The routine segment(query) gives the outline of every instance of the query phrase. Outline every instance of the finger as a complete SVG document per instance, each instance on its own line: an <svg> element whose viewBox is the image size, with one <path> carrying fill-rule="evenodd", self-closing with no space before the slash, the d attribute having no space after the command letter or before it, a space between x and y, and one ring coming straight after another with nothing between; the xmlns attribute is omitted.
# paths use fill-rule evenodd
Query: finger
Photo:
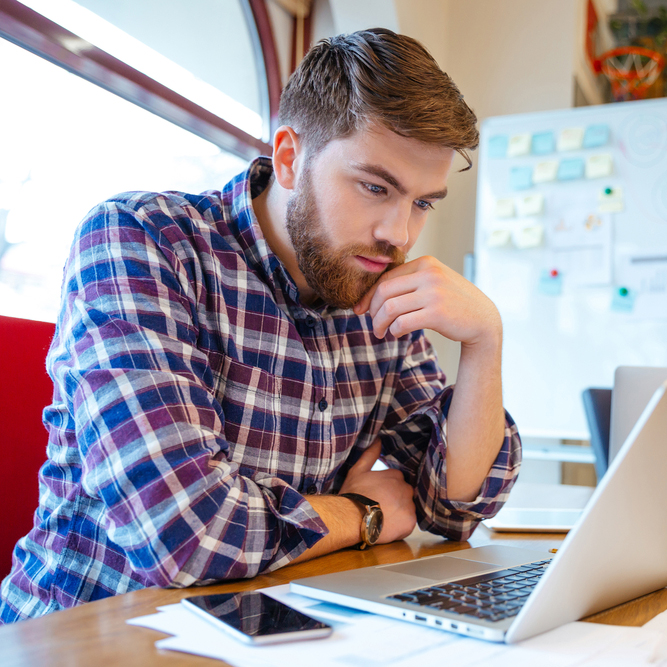
<svg viewBox="0 0 667 667"><path fill-rule="evenodd" d="M415 331L423 329L431 328L425 320L425 312L423 308L409 313L406 313L396 318L391 324L388 329L391 334L397 338Z"/></svg>
<svg viewBox="0 0 667 667"><path fill-rule="evenodd" d="M381 454L381 442L378 438L368 449L363 452L359 459L350 469L349 474L353 472L356 474L369 472Z"/></svg>
<svg viewBox="0 0 667 667"><path fill-rule="evenodd" d="M423 281L419 273L415 274L396 277L388 281L377 287L369 305L368 311L372 318L375 318L377 314L387 301L402 295L414 293L423 288Z"/></svg>
<svg viewBox="0 0 667 667"><path fill-rule="evenodd" d="M415 292L411 292L386 300L381 307L373 317L373 331L375 336L383 339L389 329L393 335L394 331L392 328L394 322L408 314L417 311L421 311L424 305L419 294Z"/></svg>
<svg viewBox="0 0 667 667"><path fill-rule="evenodd" d="M413 260L392 269L383 274L380 278L369 290L362 298L358 304L354 306L353 310L358 316L368 311L371 301L379 286L387 281L399 276L413 273L418 270L417 260Z"/></svg>

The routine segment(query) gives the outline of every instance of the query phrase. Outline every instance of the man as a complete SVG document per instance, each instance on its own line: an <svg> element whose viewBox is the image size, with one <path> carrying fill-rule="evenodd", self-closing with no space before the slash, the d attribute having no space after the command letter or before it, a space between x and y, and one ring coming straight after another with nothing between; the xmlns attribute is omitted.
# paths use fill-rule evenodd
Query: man
<svg viewBox="0 0 667 667"><path fill-rule="evenodd" d="M520 445L516 429L501 405L501 321L493 304L471 284L431 256L405 262L433 204L445 196L452 158L477 146L476 119L455 86L417 41L378 29L323 41L309 53L284 90L272 159L260 158L221 191L192 195L180 193L125 193L99 206L80 224L66 269L61 314L47 362L55 384L54 399L44 416L49 432L48 459L40 474L41 494L34 528L16 547L13 571L2 585L1 620L9 622L147 586L190 586L228 578L247 577L342 548L404 539L416 526L458 540L467 538L481 519L498 511L519 472ZM423 332L426 327L462 344L457 388L448 387ZM379 536L361 526L378 518L377 504L385 517ZM390 469L371 470L379 456Z"/></svg>

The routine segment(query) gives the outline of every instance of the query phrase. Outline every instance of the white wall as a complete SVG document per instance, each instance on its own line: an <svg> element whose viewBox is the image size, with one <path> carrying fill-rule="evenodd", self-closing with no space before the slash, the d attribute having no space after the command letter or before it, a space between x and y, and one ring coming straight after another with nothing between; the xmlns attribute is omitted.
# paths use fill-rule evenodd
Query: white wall
<svg viewBox="0 0 667 667"><path fill-rule="evenodd" d="M464 0L394 0L400 31L410 35L421 41L456 83L480 120L490 116L569 107L573 102L573 80L578 0ZM437 258L462 273L464 255L473 250L477 169L475 165L472 170L461 173L453 172L450 178L449 196L432 215L424 243L420 243L413 254L435 248ZM458 345L431 334L442 365L452 380L458 367ZM465 164L460 159L459 168Z"/></svg>

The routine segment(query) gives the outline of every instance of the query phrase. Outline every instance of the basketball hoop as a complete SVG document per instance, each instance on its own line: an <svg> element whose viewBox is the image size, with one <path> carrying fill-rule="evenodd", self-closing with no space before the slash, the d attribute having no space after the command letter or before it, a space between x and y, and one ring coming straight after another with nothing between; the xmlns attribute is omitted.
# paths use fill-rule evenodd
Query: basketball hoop
<svg viewBox="0 0 667 667"><path fill-rule="evenodd" d="M617 101L642 99L649 87L657 80L665 66L665 59L660 53L643 47L627 46L613 49L601 55L599 59L601 71L606 75L611 84L613 97Z"/></svg>

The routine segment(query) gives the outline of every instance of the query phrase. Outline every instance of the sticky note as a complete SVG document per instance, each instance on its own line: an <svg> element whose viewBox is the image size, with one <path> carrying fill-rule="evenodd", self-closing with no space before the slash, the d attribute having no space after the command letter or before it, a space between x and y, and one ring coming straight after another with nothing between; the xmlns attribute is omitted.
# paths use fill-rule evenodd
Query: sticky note
<svg viewBox="0 0 667 667"><path fill-rule="evenodd" d="M541 272L538 284L538 291L543 294L551 296L559 296L562 292L562 276L560 272L550 271L546 269L541 271Z"/></svg>
<svg viewBox="0 0 667 667"><path fill-rule="evenodd" d="M541 194L533 194L521 198L518 202L518 212L521 217L535 216L542 215L544 208L544 196Z"/></svg>
<svg viewBox="0 0 667 667"><path fill-rule="evenodd" d="M583 148L596 148L608 144L610 131L608 125L594 125L586 128L583 140Z"/></svg>
<svg viewBox="0 0 667 667"><path fill-rule="evenodd" d="M634 290L623 287L617 287L613 290L611 302L611 307L612 311L630 313L634 308L636 297L636 293Z"/></svg>
<svg viewBox="0 0 667 667"><path fill-rule="evenodd" d="M562 160L558 168L557 178L561 181L568 180L573 180L583 178L585 170L585 164L583 159L579 158L574 158L570 159Z"/></svg>
<svg viewBox="0 0 667 667"><path fill-rule="evenodd" d="M624 210L624 194L621 186L613 185L615 186L607 186L601 189L598 193L598 212L603 213L607 213L620 212Z"/></svg>
<svg viewBox="0 0 667 667"><path fill-rule="evenodd" d="M598 155L591 155L586 160L585 172L586 178L591 179L605 177L611 175L613 170L613 157L609 154L600 154Z"/></svg>
<svg viewBox="0 0 667 667"><path fill-rule="evenodd" d="M514 200L510 198L504 198L496 200L495 209L495 216L498 218L513 218L515 215L515 207Z"/></svg>
<svg viewBox="0 0 667 667"><path fill-rule="evenodd" d="M491 231L490 231L487 237L487 247L492 248L496 248L504 246L508 244L512 235L508 229L496 229Z"/></svg>
<svg viewBox="0 0 667 667"><path fill-rule="evenodd" d="M556 180L559 163L555 160L549 160L547 161L543 161L536 164L533 174L533 183L538 184Z"/></svg>
<svg viewBox="0 0 667 667"><path fill-rule="evenodd" d="M513 167L510 172L510 187L514 190L521 190L530 188L532 185L532 167Z"/></svg>
<svg viewBox="0 0 667 667"><path fill-rule="evenodd" d="M553 132L544 132L540 133L537 133L532 136L532 153L536 155L546 155L554 152L555 148L555 137Z"/></svg>
<svg viewBox="0 0 667 667"><path fill-rule="evenodd" d="M541 245L544 237L544 228L542 224L537 223L514 230L512 234L512 239L516 247L520 249L525 249L537 247Z"/></svg>
<svg viewBox="0 0 667 667"><path fill-rule="evenodd" d="M507 157L517 157L529 154L531 149L531 134L519 134L517 135L510 136L507 152Z"/></svg>
<svg viewBox="0 0 667 667"><path fill-rule="evenodd" d="M575 127L573 128L566 128L560 131L558 138L557 145L558 151L568 151L581 149L584 135L584 129L580 127Z"/></svg>
<svg viewBox="0 0 667 667"><path fill-rule="evenodd" d="M488 156L495 159L507 157L508 139L507 135L496 135L489 138L488 143Z"/></svg>

